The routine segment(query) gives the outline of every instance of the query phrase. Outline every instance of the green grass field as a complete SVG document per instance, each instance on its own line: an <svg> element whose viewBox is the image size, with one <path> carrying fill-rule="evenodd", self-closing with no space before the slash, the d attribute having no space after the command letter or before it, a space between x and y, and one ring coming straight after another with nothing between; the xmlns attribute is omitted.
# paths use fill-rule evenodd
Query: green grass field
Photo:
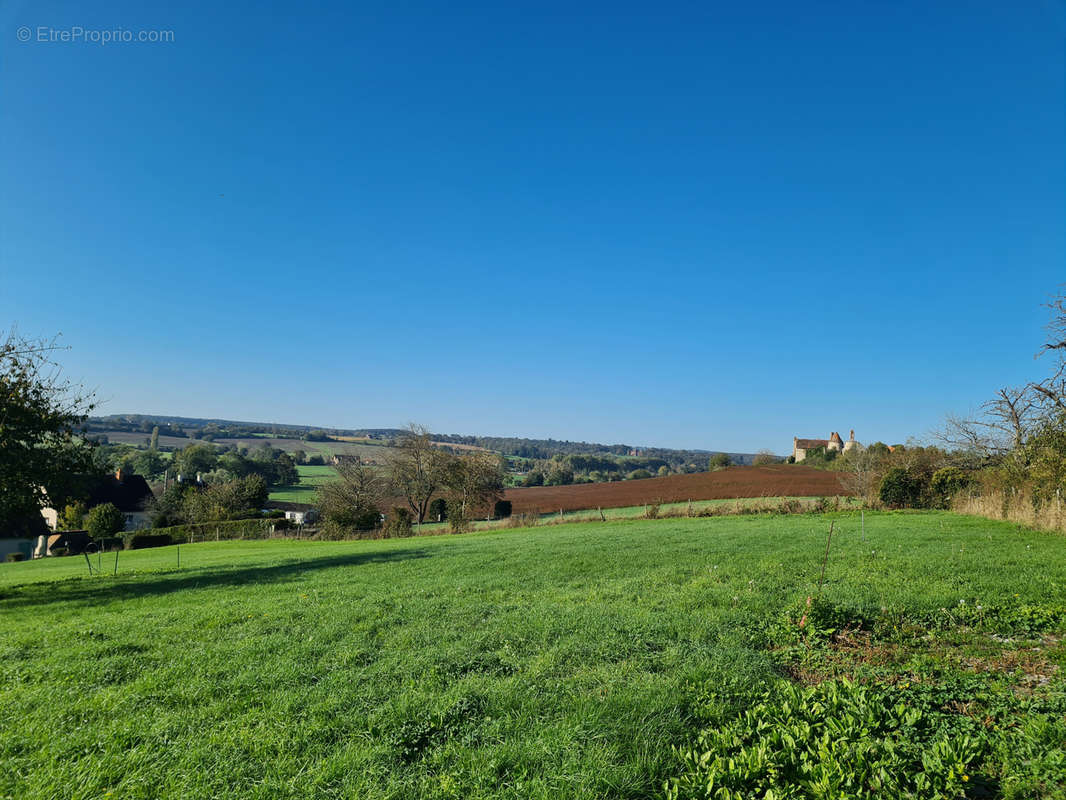
<svg viewBox="0 0 1066 800"><path fill-rule="evenodd" d="M121 553L117 576L90 577L77 557L0 566L0 798L627 798L704 796L708 787L738 792L724 797L837 797L1064 797L1066 540L994 522L942 513L867 514L864 536L856 512L830 515L757 516L595 523L382 541L206 543L172 548ZM835 525L822 598L807 609L805 597L816 595L830 521Z"/></svg>
<svg viewBox="0 0 1066 800"><path fill-rule="evenodd" d="M333 466L314 466L300 465L296 467L300 477L299 485L280 487L270 492L269 498L273 500L314 504L317 502L317 490L320 485L336 478L337 474Z"/></svg>

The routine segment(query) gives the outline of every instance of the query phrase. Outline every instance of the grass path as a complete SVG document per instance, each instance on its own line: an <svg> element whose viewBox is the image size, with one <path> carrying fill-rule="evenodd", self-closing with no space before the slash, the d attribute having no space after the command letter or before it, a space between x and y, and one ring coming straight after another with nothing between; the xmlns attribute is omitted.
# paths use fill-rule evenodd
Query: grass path
<svg viewBox="0 0 1066 800"><path fill-rule="evenodd" d="M351 542L225 542L183 546L178 570L175 548L121 553L118 577L86 577L84 561L70 558L0 566L0 798L586 798L655 796L680 767L673 747L690 741L704 720L700 699L710 685L757 685L778 672L765 638L768 625L815 591L830 516L760 517L594 523L398 540ZM1064 539L946 513L867 514L864 540L856 515L840 513L827 572L826 597L848 607L933 615L962 603L999 608L1061 604L1066 586Z"/></svg>

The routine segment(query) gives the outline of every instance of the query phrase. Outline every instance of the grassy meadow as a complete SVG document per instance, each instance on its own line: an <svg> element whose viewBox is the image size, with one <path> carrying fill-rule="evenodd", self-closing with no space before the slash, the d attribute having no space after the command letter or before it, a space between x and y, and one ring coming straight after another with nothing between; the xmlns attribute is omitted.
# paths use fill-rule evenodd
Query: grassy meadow
<svg viewBox="0 0 1066 800"><path fill-rule="evenodd" d="M259 798L1066 797L1066 650L1066 540L1002 523L938 512L866 514L865 533L854 511L835 514L615 521L392 540L345 542L221 542L186 546L165 548L121 553L117 576L90 576L76 557L0 566L0 798ZM835 528L820 599L818 587L830 522Z"/></svg>
<svg viewBox="0 0 1066 800"><path fill-rule="evenodd" d="M300 479L298 485L279 487L270 492L269 496L270 500L316 504L318 499L317 494L319 486L336 478L337 474L333 466L320 466L298 465L297 469Z"/></svg>

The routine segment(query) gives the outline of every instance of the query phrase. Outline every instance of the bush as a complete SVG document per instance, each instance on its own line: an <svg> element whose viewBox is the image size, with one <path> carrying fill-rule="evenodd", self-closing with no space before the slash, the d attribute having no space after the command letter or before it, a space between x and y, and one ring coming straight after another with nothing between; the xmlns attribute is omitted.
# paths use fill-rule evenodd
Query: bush
<svg viewBox="0 0 1066 800"><path fill-rule="evenodd" d="M125 524L125 516L113 503L106 503L91 508L85 518L86 530L93 539L100 539L123 531Z"/></svg>
<svg viewBox="0 0 1066 800"><path fill-rule="evenodd" d="M936 471L932 476L929 487L933 506L940 508L948 508L954 495L970 486L974 482L969 473L957 467L946 467Z"/></svg>
<svg viewBox="0 0 1066 800"><path fill-rule="evenodd" d="M507 500L499 500L494 504L493 517L497 519L507 518L512 515L512 502Z"/></svg>
<svg viewBox="0 0 1066 800"><path fill-rule="evenodd" d="M457 504L448 515L448 521L451 532L456 534L470 531L470 520L463 512L461 504Z"/></svg>
<svg viewBox="0 0 1066 800"><path fill-rule="evenodd" d="M430 503L427 515L430 521L442 522L447 519L447 502L442 498L436 498Z"/></svg>
<svg viewBox="0 0 1066 800"><path fill-rule="evenodd" d="M900 467L896 467L887 471L882 479L879 492L879 496L882 503L891 508L910 508L919 506L921 502L922 490L922 483L910 475L906 469Z"/></svg>
<svg viewBox="0 0 1066 800"><path fill-rule="evenodd" d="M545 475L539 470L529 471L524 480L523 485L527 487L542 486L545 482Z"/></svg>
<svg viewBox="0 0 1066 800"><path fill-rule="evenodd" d="M129 533L124 538L124 545L127 550L143 549L155 547L168 546L174 543L170 535L166 534L154 533L149 531Z"/></svg>
<svg viewBox="0 0 1066 800"><path fill-rule="evenodd" d="M20 552L11 552L6 555L5 561L9 563L13 563L23 561L25 560L25 555Z"/></svg>
<svg viewBox="0 0 1066 800"><path fill-rule="evenodd" d="M631 471L626 478L632 480L637 479L646 479L652 477L651 473L645 469L639 469Z"/></svg>
<svg viewBox="0 0 1066 800"><path fill-rule="evenodd" d="M413 516L410 510L405 507L395 506L388 515L384 527L384 535L387 537L407 537L412 535L412 524Z"/></svg>

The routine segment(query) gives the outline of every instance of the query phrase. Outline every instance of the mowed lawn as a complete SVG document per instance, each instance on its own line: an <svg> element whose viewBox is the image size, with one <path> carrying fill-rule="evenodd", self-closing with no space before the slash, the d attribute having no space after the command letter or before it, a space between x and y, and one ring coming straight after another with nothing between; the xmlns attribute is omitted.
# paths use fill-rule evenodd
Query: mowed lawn
<svg viewBox="0 0 1066 800"><path fill-rule="evenodd" d="M313 504L317 503L318 499L317 492L319 485L336 479L337 474L333 466L323 466L298 465L297 469L300 479L299 485L280 487L271 491L268 497L272 500Z"/></svg>
<svg viewBox="0 0 1066 800"><path fill-rule="evenodd" d="M787 631L817 587L830 521L835 525L823 596L838 608L927 625L902 651L868 662L826 644L820 665L828 675L851 657L855 676L891 682L927 663L926 681L968 680L1005 708L1027 697L1045 703L1049 742L1058 741L1054 710L1063 693L1062 607L1066 586L1066 539L947 513L866 514L863 534L857 512L831 515L760 516L591 523L396 540L349 542L224 542L181 546L179 570L175 547L121 553L116 576L88 577L84 559L66 558L0 566L0 798L638 798L662 796L664 782L683 771L677 748L687 748L711 718L707 698L728 688L731 697L780 680L821 680L789 666L797 657ZM1039 764L1021 796L1058 797L1054 760ZM1037 630L995 638L980 623L986 610L1005 620L1038 619ZM981 606L969 629L949 627L956 610ZM997 774L997 792L1012 784Z"/></svg>

